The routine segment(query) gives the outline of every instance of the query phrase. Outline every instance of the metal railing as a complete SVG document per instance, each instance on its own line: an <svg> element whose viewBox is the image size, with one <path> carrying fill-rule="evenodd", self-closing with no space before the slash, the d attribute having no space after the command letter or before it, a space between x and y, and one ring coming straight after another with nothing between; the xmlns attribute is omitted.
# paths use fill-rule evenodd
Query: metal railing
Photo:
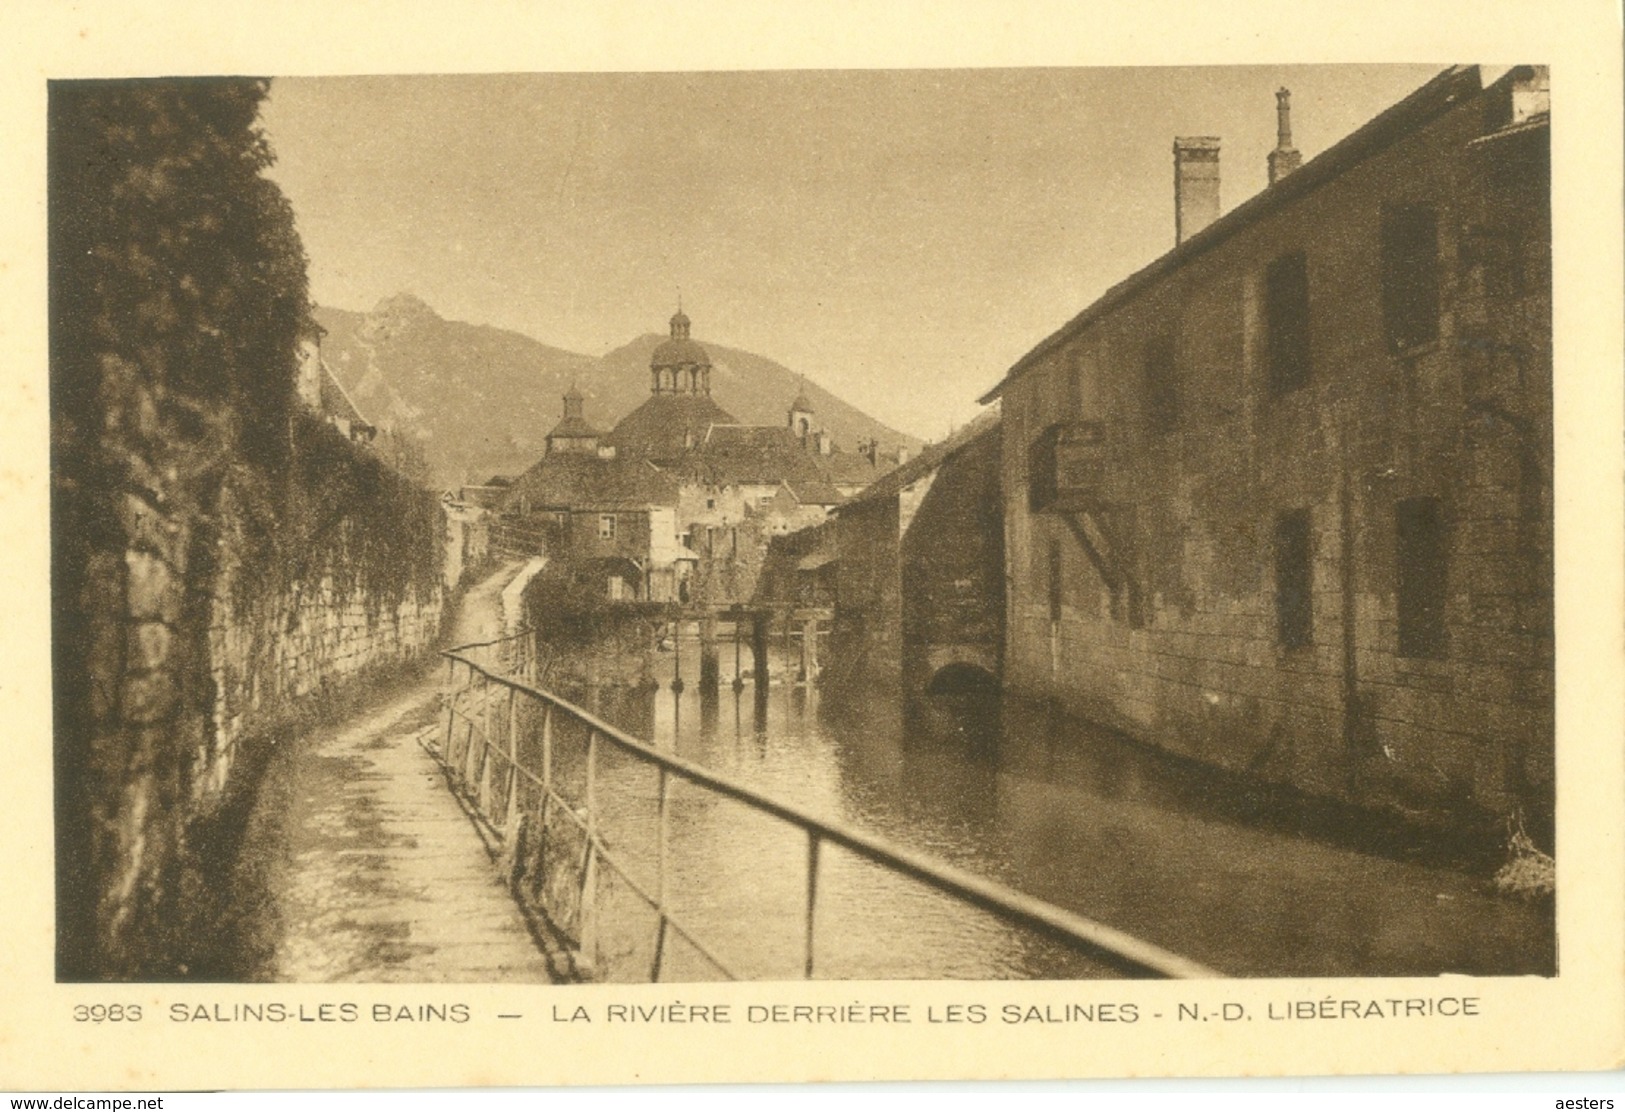
<svg viewBox="0 0 1625 1112"><path fill-rule="evenodd" d="M453 783L499 843L515 896L537 900L550 925L579 944L586 975L590 976L597 928L596 899L599 871L607 867L658 918L648 979L659 982L670 936L679 937L726 979L739 979L737 971L673 911L670 899L671 789L678 780L793 827L806 837L801 950L803 977L815 975L821 849L835 845L893 874L910 879L970 907L1059 943L1064 948L1128 977L1195 978L1220 976L1215 971L1133 936L985 878L846 825L821 818L628 735L564 699L534 685L534 641L524 633L449 650L444 737L438 754ZM654 884L641 884L600 830L601 766L609 751L654 769L657 778ZM541 874L539 842L561 823L578 831L567 886ZM574 770L582 788L578 807L561 792L556 741L566 723L584 737L583 767ZM528 739L537 766L531 768L521 751L521 739Z"/></svg>

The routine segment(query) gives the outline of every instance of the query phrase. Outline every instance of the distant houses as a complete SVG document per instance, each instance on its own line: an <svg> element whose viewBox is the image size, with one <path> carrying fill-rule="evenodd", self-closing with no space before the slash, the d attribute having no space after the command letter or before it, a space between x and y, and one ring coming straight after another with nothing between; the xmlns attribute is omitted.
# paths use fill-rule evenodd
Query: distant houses
<svg viewBox="0 0 1625 1112"><path fill-rule="evenodd" d="M809 606L834 607L825 678L835 686L921 693L929 689L996 689L1001 671L1004 612L1003 524L999 494L1000 429L997 412L988 413L889 472L834 508L826 523L776 540L755 601L774 610Z"/></svg>
<svg viewBox="0 0 1625 1112"><path fill-rule="evenodd" d="M770 539L821 522L842 499L895 467L901 453L884 454L870 443L860 452L842 450L820 426L804 393L792 400L783 426L744 425L710 396L712 364L704 347L690 337L690 320L680 309L670 320L670 334L650 356L650 397L606 432L597 430L586 417L582 392L575 386L565 395L562 419L546 436L546 454L500 492L489 486L465 495L494 505L514 542L559 560L595 565L607 598L727 606L751 598Z"/></svg>

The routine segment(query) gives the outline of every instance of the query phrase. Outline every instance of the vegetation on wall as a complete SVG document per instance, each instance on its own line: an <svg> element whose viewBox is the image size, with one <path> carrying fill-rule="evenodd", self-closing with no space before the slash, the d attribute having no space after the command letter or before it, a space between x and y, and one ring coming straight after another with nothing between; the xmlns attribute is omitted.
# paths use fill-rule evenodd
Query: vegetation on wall
<svg viewBox="0 0 1625 1112"><path fill-rule="evenodd" d="M555 559L532 580L525 590L524 604L529 623L548 644L557 648L584 648L600 644L613 632L641 625L646 631L665 619L674 609L673 604L609 599L606 594L605 574L593 562Z"/></svg>
<svg viewBox="0 0 1625 1112"><path fill-rule="evenodd" d="M307 591L328 576L341 591L365 575L370 603L387 606L414 590L425 600L437 587L441 530L436 501L296 403L300 339L314 334L304 256L287 199L264 174L273 156L255 120L270 83L254 78L52 82L49 90L48 136L54 723L59 976L70 979L187 976L202 902L193 826L208 802L199 791L216 767L211 641L212 604L229 582L233 606L247 596L261 602L290 586Z"/></svg>
<svg viewBox="0 0 1625 1112"><path fill-rule="evenodd" d="M107 379L126 372L154 391L152 413L140 413L141 432L161 433L163 441L208 446L216 451L190 460L192 478L235 448L262 466L276 466L286 455L286 419L292 406L298 335L312 327L305 258L286 196L262 173L274 159L255 118L270 83L257 79L54 82L50 89L50 171L53 413L67 420L115 416L124 398L97 388Z"/></svg>

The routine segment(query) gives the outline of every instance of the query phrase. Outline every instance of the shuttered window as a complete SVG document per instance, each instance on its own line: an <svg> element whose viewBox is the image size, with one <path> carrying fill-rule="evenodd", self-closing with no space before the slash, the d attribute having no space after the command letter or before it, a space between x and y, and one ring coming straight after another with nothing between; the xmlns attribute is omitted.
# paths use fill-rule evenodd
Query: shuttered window
<svg viewBox="0 0 1625 1112"><path fill-rule="evenodd" d="M1381 231L1381 271L1383 319L1389 351L1397 353L1437 340L1440 308L1439 252L1436 214L1426 206L1392 206L1384 209Z"/></svg>
<svg viewBox="0 0 1625 1112"><path fill-rule="evenodd" d="M1267 267L1265 282L1266 349L1269 387L1273 393L1282 394L1303 386L1309 381L1311 369L1310 350L1310 310L1306 255L1300 251L1280 256Z"/></svg>

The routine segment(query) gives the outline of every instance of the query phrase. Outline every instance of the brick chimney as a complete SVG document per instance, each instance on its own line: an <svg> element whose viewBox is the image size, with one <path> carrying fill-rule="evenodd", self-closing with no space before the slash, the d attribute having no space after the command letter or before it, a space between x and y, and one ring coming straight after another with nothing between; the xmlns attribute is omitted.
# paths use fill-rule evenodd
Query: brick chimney
<svg viewBox="0 0 1625 1112"><path fill-rule="evenodd" d="M1268 181L1272 185L1300 167L1303 157L1292 145L1290 114L1290 91L1283 87L1277 91L1278 137L1277 147L1268 155Z"/></svg>
<svg viewBox="0 0 1625 1112"><path fill-rule="evenodd" d="M1174 140L1175 174L1176 244L1181 243L1218 218L1220 206L1219 152L1220 140L1216 137L1179 137Z"/></svg>

